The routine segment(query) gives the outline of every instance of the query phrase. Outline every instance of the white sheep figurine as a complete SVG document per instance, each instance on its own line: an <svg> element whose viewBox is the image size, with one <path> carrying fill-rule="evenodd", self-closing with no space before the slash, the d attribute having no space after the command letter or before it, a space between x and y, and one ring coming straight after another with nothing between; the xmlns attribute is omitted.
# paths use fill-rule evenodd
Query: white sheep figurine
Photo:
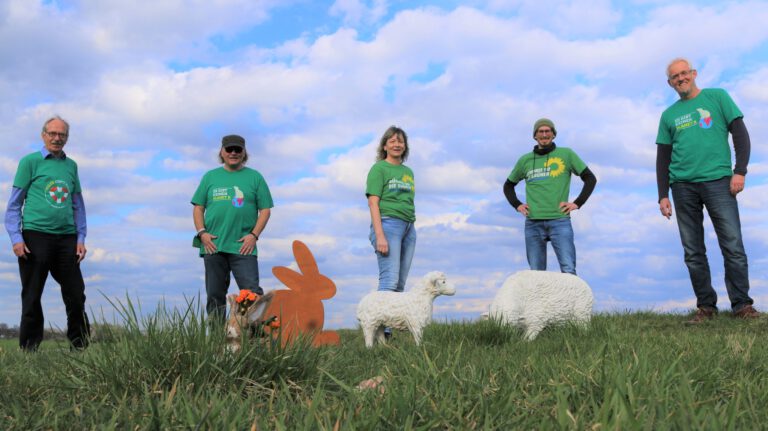
<svg viewBox="0 0 768 431"><path fill-rule="evenodd" d="M416 345L420 344L423 329L431 322L433 301L437 296L444 295L450 296L455 294L455 287L447 282L445 274L441 272L435 271L426 274L419 285L408 292L378 291L371 292L362 298L357 308L357 317L363 331L366 347L371 348L374 343L374 334L380 344L385 344L384 327L403 330L408 329L413 335Z"/></svg>
<svg viewBox="0 0 768 431"><path fill-rule="evenodd" d="M583 327L587 326L591 318L593 302L593 294L588 284L577 276L572 274L542 271L524 270L509 276L496 295L490 307L490 316L508 324L524 329L526 340L533 340L546 327L553 324L571 322Z"/></svg>

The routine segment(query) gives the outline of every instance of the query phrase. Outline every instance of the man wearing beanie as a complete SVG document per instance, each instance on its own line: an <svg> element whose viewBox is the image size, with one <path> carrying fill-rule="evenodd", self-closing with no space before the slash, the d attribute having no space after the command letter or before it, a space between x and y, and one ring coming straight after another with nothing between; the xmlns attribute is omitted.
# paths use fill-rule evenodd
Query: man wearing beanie
<svg viewBox="0 0 768 431"><path fill-rule="evenodd" d="M525 227L526 252L529 265L532 270L546 270L547 264L546 242L551 242L560 266L561 272L576 274L576 255L573 231L569 213L582 207L592 193L596 184L596 177L572 149L557 146L553 141L557 133L554 123L545 117L534 122L533 137L536 143L532 151L520 157L504 185L504 194L513 208L526 217ZM578 175L584 183L581 193L573 202L569 202L571 174ZM515 193L515 187L520 180L525 180L525 198L527 203L521 202Z"/></svg>
<svg viewBox="0 0 768 431"><path fill-rule="evenodd" d="M260 287L257 254L257 242L269 219L273 202L267 183L259 172L245 166L248 158L244 139L236 134L223 137L218 156L222 166L205 174L192 198L194 223L197 231L195 244L204 260L207 301L206 310L209 316L223 324L226 314L226 298L231 271L240 289L248 289L259 295L264 294Z"/></svg>

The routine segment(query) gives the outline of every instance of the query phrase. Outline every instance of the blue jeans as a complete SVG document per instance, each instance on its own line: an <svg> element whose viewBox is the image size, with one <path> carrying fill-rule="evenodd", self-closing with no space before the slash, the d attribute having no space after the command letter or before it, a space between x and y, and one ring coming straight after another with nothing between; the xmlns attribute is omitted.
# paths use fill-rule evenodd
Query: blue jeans
<svg viewBox="0 0 768 431"><path fill-rule="evenodd" d="M748 263L742 240L739 212L736 198L730 192L730 177L725 177L718 180L695 183L678 182L671 185L677 222L684 251L685 262L688 269L694 292L697 298L697 307L717 309L717 295L711 284L711 277L706 252L703 222L703 206L706 208L715 230L724 261L725 271L725 285L733 310L738 311L744 306L754 304L749 295Z"/></svg>
<svg viewBox="0 0 768 431"><path fill-rule="evenodd" d="M390 250L387 255L376 252L379 269L379 283L378 290L403 292L414 254L416 242L416 231L413 223L393 217L383 217L382 222L383 230ZM369 239L376 250L376 237L371 224Z"/></svg>
<svg viewBox="0 0 768 431"><path fill-rule="evenodd" d="M546 245L547 241L551 241L554 250L560 266L561 272L566 273L576 274L576 253L574 241L574 235L571 223L570 217L549 220L532 220L526 218L525 227L526 252L529 265L532 270L540 270L545 271L547 266L547 254Z"/></svg>
<svg viewBox="0 0 768 431"><path fill-rule="evenodd" d="M262 296L263 291L259 284L258 258L254 255L243 255L219 252L212 254L207 254L203 256L205 268L205 282L207 298L206 309L209 316L224 320L226 316L226 296L230 282L230 271L234 276L239 289L248 289Z"/></svg>

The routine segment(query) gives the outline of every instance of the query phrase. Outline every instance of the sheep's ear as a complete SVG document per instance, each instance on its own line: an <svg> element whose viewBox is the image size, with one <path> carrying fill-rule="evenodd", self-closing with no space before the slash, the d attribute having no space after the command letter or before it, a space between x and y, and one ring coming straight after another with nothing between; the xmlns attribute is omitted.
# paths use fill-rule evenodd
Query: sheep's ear
<svg viewBox="0 0 768 431"><path fill-rule="evenodd" d="M233 294L231 294L227 296L227 300L230 310L233 311L235 310L237 295Z"/></svg>
<svg viewBox="0 0 768 431"><path fill-rule="evenodd" d="M251 324L263 320L263 316L273 299L274 295L274 290L264 295L258 300L249 308L248 315L248 323Z"/></svg>

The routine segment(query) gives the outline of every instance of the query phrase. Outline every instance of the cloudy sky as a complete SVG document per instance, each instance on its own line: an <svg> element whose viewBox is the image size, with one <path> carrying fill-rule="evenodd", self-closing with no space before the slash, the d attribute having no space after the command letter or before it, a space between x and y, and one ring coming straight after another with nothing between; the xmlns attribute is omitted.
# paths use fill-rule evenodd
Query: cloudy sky
<svg viewBox="0 0 768 431"><path fill-rule="evenodd" d="M739 197L753 296L759 309L768 309L768 222L761 212L768 202L768 25L768 1L756 1L469 0L465 1L353 0L158 0L133 2L94 0L0 0L0 199L5 207L19 158L41 147L40 126L55 113L72 123L67 153L78 162L88 215L88 256L83 265L89 304L96 314L112 315L108 299L132 298L149 311L162 301L169 309L203 293L203 264L190 244L194 233L190 199L203 173L218 166L217 153L221 136L235 132L246 137L251 166L265 175L276 203L259 245L262 283L266 290L283 287L271 274L271 267L292 264L291 242L297 238L310 245L322 272L337 282L338 294L326 303L327 325L334 328L354 327L356 302L377 284L377 262L367 238L370 220L364 194L365 176L374 160L376 141L390 124L406 129L412 151L407 164L415 171L418 243L410 283L432 270L443 270L457 286L457 296L436 299L437 319L475 319L486 309L505 277L526 267L522 218L506 203L501 186L518 158L533 147L532 126L537 117L550 117L558 127L557 145L574 148L598 178L597 188L584 208L574 213L579 274L593 287L598 311L648 310L681 311L695 306L676 225L659 215L655 181L655 139L660 113L677 98L664 79L668 60L681 55L694 61L700 87L725 87L743 111L753 145L746 190ZM20 285L16 260L9 239L0 250L0 322L19 324ZM729 309L718 244L707 220L709 258L722 309ZM62 326L66 320L57 284L49 281L43 300L48 324ZM572 198L581 190L581 180L573 177ZM551 251L549 270L559 270Z"/></svg>

